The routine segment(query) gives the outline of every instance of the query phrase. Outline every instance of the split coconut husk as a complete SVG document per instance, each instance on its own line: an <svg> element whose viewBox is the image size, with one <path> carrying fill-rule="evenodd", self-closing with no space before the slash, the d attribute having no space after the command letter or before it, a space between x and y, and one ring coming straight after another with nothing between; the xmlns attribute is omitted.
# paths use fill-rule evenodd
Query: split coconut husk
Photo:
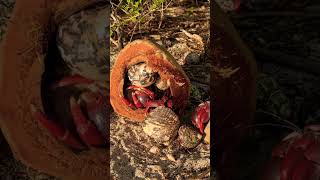
<svg viewBox="0 0 320 180"><path fill-rule="evenodd" d="M186 106L189 98L190 89L190 81L185 73L182 68L168 52L152 41L148 40L137 40L130 43L123 49L119 53L116 60L111 72L110 81L110 98L111 104L115 112L127 118L132 121L142 122L146 119L146 114L144 109L133 109L128 106L123 102L122 97L125 97L124 93L126 82L127 71L130 66L137 64L141 62L145 62L154 72L158 73L160 79L167 85L171 92L174 109L176 109L178 114L182 113Z"/></svg>
<svg viewBox="0 0 320 180"><path fill-rule="evenodd" d="M31 113L30 104L34 104L42 109L41 92L41 81L44 70L44 60L48 50L48 40L60 22L69 16L73 13L100 2L97 0L53 0L49 1L43 0L17 0L13 14L8 27L7 33L3 42L2 53L1 59L3 60L1 75L1 98L0 107L1 117L0 121L1 129L13 152L15 158L21 161L25 164L48 174L65 179L109 179L109 160L108 151L104 149L92 149L78 153L75 153L52 137L48 131L41 126Z"/></svg>
<svg viewBox="0 0 320 180"><path fill-rule="evenodd" d="M252 121L254 117L256 101L256 90L257 68L253 55L239 36L231 22L214 1L213 0L211 8L211 47L213 47L213 51L211 51L211 56L213 61L213 65L211 89L211 96L214 100L214 106L212 107L214 120L214 142L217 149L217 163L216 165L218 174L221 179L236 179L237 175L232 169L239 167L235 160L235 149L244 139L248 131L248 126Z"/></svg>

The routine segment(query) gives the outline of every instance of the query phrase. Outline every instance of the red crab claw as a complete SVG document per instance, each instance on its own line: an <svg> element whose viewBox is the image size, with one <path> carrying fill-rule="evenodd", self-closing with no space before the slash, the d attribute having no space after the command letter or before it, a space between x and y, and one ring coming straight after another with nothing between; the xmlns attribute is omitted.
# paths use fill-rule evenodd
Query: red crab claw
<svg viewBox="0 0 320 180"><path fill-rule="evenodd" d="M55 137L66 144L67 145L73 148L78 150L82 150L86 148L86 147L79 142L70 132L59 125L53 121L48 119L43 113L32 104L31 105L31 110L33 114L33 115L49 132Z"/></svg>
<svg viewBox="0 0 320 180"><path fill-rule="evenodd" d="M54 89L60 87L68 86L73 85L86 85L94 83L94 80L91 80L84 77L80 75L77 74L73 75L67 76L53 84L52 87Z"/></svg>
<svg viewBox="0 0 320 180"><path fill-rule="evenodd" d="M80 95L80 99L84 101L85 103L86 111L90 120L94 122L97 128L103 136L104 137L106 138L107 136L107 103L105 98L102 94L98 93L94 93L90 91L86 91L88 92L84 92Z"/></svg>
<svg viewBox="0 0 320 180"><path fill-rule="evenodd" d="M154 93L148 89L144 87L141 87L133 85L131 87L130 85L127 89L138 91L142 92L146 94L151 98L149 99L154 99L155 97Z"/></svg>
<svg viewBox="0 0 320 180"><path fill-rule="evenodd" d="M193 113L192 118L192 122L200 131L202 135L204 132L204 124L208 122L210 119L210 101L205 101L207 102L202 103L197 107Z"/></svg>
<svg viewBox="0 0 320 180"><path fill-rule="evenodd" d="M139 92L135 91L136 92L132 92L132 99L134 103L135 107L140 108L142 108L144 106L143 103L140 102L140 99L148 99L147 95L144 93Z"/></svg>
<svg viewBox="0 0 320 180"><path fill-rule="evenodd" d="M102 135L99 132L97 128L94 124L94 123L88 120L84 115L81 110L81 108L80 106L72 96L70 99L70 107L73 118L73 120L77 128L77 130L82 140L89 146L100 146L104 144L104 139Z"/></svg>
<svg viewBox="0 0 320 180"><path fill-rule="evenodd" d="M167 102L167 106L168 108L172 108L173 107L173 103L171 99L170 98Z"/></svg>

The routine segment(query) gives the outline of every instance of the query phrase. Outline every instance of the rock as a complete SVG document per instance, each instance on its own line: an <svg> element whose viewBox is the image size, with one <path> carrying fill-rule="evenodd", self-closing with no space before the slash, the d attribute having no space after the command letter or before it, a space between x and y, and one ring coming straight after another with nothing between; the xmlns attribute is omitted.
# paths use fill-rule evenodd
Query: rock
<svg viewBox="0 0 320 180"><path fill-rule="evenodd" d="M150 148L149 152L151 152L153 154L160 154L160 149L158 147L154 146Z"/></svg>
<svg viewBox="0 0 320 180"><path fill-rule="evenodd" d="M173 139L177 134L178 129L180 124L180 121L178 117L172 110L168 108L163 106L159 106L150 112L144 121L143 130L146 134L152 138L157 142L161 144L165 144L166 145L173 140Z"/></svg>
<svg viewBox="0 0 320 180"><path fill-rule="evenodd" d="M196 53L192 52L188 54L185 58L186 64L199 64L200 62L200 56Z"/></svg>
<svg viewBox="0 0 320 180"><path fill-rule="evenodd" d="M72 72L97 81L102 81L104 82L109 79L109 71L108 64L109 54L108 50L109 42L109 20L110 6L103 6L81 11L78 13L71 16L63 22L61 24L58 29L57 44L62 57L72 71Z"/></svg>
<svg viewBox="0 0 320 180"><path fill-rule="evenodd" d="M178 132L179 136L178 138L181 146L185 148L194 148L200 143L202 136L200 133L193 128L189 126L185 125L184 125L180 127Z"/></svg>

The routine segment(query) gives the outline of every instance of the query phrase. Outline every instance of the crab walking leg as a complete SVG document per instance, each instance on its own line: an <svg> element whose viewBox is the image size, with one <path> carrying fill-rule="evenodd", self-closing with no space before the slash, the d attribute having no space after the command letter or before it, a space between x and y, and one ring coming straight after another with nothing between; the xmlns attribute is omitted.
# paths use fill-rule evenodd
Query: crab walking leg
<svg viewBox="0 0 320 180"><path fill-rule="evenodd" d="M148 89L144 87L141 87L133 85L131 86L130 86L126 89L131 89L137 91L141 91L148 95L150 98L150 99L154 99L155 97L154 93Z"/></svg>
<svg viewBox="0 0 320 180"><path fill-rule="evenodd" d="M85 117L81 110L80 106L76 101L74 97L71 97L70 100L70 109L72 114L73 120L77 128L77 130L82 140L89 146L100 146L106 143L103 137L100 133L95 125L89 120Z"/></svg>
<svg viewBox="0 0 320 180"><path fill-rule="evenodd" d="M54 121L50 120L38 109L37 109L35 105L31 104L31 110L33 115L49 132L55 137L69 146L76 149L81 150L85 149L86 147L79 142L69 131L60 126L56 123Z"/></svg>
<svg viewBox="0 0 320 180"><path fill-rule="evenodd" d="M53 89L60 87L68 86L73 85L84 85L93 84L94 82L94 80L88 79L80 75L76 74L74 75L67 76L60 80L54 83L52 86Z"/></svg>

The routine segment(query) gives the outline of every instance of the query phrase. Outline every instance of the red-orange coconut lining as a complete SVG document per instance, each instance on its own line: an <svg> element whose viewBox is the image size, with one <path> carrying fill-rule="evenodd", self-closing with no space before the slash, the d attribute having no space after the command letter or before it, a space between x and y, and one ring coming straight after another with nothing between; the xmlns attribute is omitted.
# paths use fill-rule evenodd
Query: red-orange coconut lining
<svg viewBox="0 0 320 180"><path fill-rule="evenodd" d="M121 98L124 97L124 88L125 76L129 67L140 62L144 62L151 68L158 73L161 80L168 83L171 93L173 102L173 106L177 109L179 113L182 113L186 106L189 98L190 88L190 80L180 66L170 54L165 50L155 43L149 40L137 40L130 43L123 49L119 53L116 60L111 72L110 81L110 98L111 104L114 109L114 111L123 116L129 118L129 120L141 122L145 120L146 115L144 109L132 109L123 102Z"/></svg>

